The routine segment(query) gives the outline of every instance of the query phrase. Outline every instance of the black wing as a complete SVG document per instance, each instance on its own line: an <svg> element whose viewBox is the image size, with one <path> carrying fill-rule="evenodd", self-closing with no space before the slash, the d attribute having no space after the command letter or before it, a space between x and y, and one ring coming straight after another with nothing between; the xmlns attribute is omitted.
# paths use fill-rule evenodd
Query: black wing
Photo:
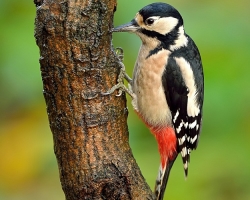
<svg viewBox="0 0 250 200"><path fill-rule="evenodd" d="M197 147L201 124L202 111L203 97L203 74L201 62L200 55L197 48L191 39L192 38L188 38L189 42L187 47L183 47L178 50L174 51L169 58L167 65L162 78L163 86L165 91L166 99L172 114L172 120L175 130L178 141L178 152L180 152L182 156L185 172L186 176L188 169L188 163L190 159L190 151ZM189 85L190 83L189 77L184 71L192 73L193 80L190 81L195 83L193 88ZM188 109L194 110L194 114L190 114L190 110L189 112ZM191 95L192 89L193 92L195 87L195 95ZM179 60L186 61L184 62L176 62Z"/></svg>

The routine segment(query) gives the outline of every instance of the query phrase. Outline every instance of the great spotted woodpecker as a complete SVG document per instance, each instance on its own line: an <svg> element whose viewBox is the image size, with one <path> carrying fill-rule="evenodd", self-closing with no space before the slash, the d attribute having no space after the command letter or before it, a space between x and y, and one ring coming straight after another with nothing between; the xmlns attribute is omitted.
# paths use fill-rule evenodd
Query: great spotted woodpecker
<svg viewBox="0 0 250 200"><path fill-rule="evenodd" d="M112 32L129 32L134 33L140 37L142 43L134 69L132 81L122 70L124 77L130 82L130 89L128 89L120 82L105 94L110 94L117 88L123 89L131 95L134 109L150 130L157 140L161 161L155 188L155 192L157 199L162 200L171 168L178 154L181 154L184 167L185 176L188 176L188 166L191 151L197 147L202 121L202 111L204 92L204 79L201 58L198 50L192 39L185 33L184 29L183 20L179 12L171 6L165 3L153 3L141 9L132 21L126 24L114 28Z"/></svg>

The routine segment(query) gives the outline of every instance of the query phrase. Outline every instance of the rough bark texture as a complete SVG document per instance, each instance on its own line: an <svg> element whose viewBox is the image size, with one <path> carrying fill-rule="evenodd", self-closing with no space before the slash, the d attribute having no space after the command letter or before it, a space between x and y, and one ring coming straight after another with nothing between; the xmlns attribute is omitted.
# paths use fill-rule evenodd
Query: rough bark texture
<svg viewBox="0 0 250 200"><path fill-rule="evenodd" d="M40 63L47 111L54 142L54 149L58 163L60 175L61 184L67 200L96 199L154 199L154 196L145 181L133 157L128 141L127 114L125 94L117 98L114 94L106 96L100 94L115 85L119 71L118 59L113 50L110 31L113 23L113 15L116 9L116 0L34 0L37 7L37 14L35 24L35 38L40 50Z"/></svg>

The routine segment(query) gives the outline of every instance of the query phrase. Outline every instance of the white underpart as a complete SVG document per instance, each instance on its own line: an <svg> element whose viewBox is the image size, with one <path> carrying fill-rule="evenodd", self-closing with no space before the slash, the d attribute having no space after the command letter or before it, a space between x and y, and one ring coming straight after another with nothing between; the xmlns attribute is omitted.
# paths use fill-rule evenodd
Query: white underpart
<svg viewBox="0 0 250 200"><path fill-rule="evenodd" d="M149 17L155 20L155 22L151 25L142 25L142 27L146 29L151 31L155 31L163 35L165 35L173 30L174 28L178 23L178 19L173 17L164 17L160 18L160 16L156 16L152 17Z"/></svg>
<svg viewBox="0 0 250 200"><path fill-rule="evenodd" d="M180 26L178 30L178 35L179 35L177 39L176 41L175 39L175 44L170 46L170 50L174 51L175 50L181 48L179 47L187 46L188 40L184 33L184 27L182 26Z"/></svg>
<svg viewBox="0 0 250 200"><path fill-rule="evenodd" d="M179 58L175 57L175 59L177 63L180 68L184 81L189 91L188 95L187 112L188 116L192 116L193 117L197 116L200 112L199 106L197 105L196 98L196 92L197 90L195 84L194 75L190 65L184 58L180 57Z"/></svg>
<svg viewBox="0 0 250 200"><path fill-rule="evenodd" d="M141 38L143 42L142 46L141 46L133 74L133 78L132 89L135 95L135 97L132 102L133 106L149 124L156 126L160 126L171 125L172 121L171 112L167 103L164 91L162 84L162 75L165 69L170 51L163 49L147 58L151 50L157 47L159 43L156 39L152 38L144 37L144 35L140 35L138 34Z"/></svg>

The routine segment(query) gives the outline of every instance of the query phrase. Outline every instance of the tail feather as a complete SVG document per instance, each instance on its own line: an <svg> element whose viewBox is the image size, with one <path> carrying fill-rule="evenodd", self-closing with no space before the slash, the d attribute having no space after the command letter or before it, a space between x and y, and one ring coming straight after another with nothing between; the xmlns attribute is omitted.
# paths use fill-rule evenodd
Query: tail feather
<svg viewBox="0 0 250 200"><path fill-rule="evenodd" d="M186 146L186 142L184 142L182 146L180 146L178 147L182 150L179 150L181 155L184 169L185 177L186 179L188 175L188 166L190 162L190 160L191 148L190 148Z"/></svg>
<svg viewBox="0 0 250 200"><path fill-rule="evenodd" d="M180 151L182 157L183 165L185 174L185 178L187 178L188 174L188 165L190 161L190 154L191 150L189 148L188 150L186 146L184 146L183 148L182 146L181 153Z"/></svg>
<svg viewBox="0 0 250 200"><path fill-rule="evenodd" d="M173 160L169 160L167 164L162 169L162 165L160 165L158 175L156 182L155 189L156 200L163 200L164 195L168 180L170 172L171 169L178 154L174 157L174 159Z"/></svg>

